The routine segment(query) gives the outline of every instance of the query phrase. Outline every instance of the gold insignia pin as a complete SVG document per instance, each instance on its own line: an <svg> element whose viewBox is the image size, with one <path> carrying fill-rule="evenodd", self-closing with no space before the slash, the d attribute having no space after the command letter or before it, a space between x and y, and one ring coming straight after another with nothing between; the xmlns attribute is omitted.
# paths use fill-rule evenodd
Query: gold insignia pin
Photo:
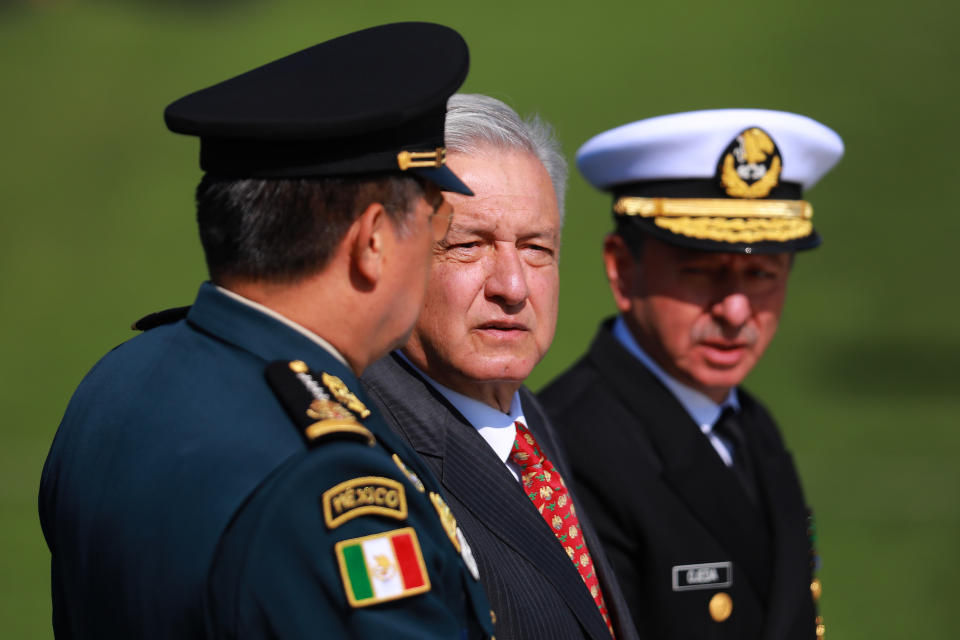
<svg viewBox="0 0 960 640"><path fill-rule="evenodd" d="M782 161L779 151L771 137L760 128L752 127L741 132L729 146L721 159L720 181L726 192L730 197L754 199L766 197L779 183Z"/></svg>
<svg viewBox="0 0 960 640"><path fill-rule="evenodd" d="M313 400L306 411L306 415L315 420L326 420L335 419L352 423L358 424L352 412L342 405L329 399L318 399Z"/></svg>
<svg viewBox="0 0 960 640"><path fill-rule="evenodd" d="M822 593L822 586L821 582L818 578L814 578L810 585L811 594L814 602L816 603L819 600Z"/></svg>
<svg viewBox="0 0 960 640"><path fill-rule="evenodd" d="M337 400L356 413L362 418L366 418L371 414L368 408L352 393L344 382L336 376L323 372L321 378L323 384L327 387Z"/></svg>
<svg viewBox="0 0 960 640"><path fill-rule="evenodd" d="M301 360L294 360L289 363L289 368L295 373L307 373L308 369L307 365Z"/></svg>
<svg viewBox="0 0 960 640"><path fill-rule="evenodd" d="M725 592L717 592L710 600L708 605L709 613L712 619L717 622L722 622L728 619L732 613L733 607L732 598Z"/></svg>
<svg viewBox="0 0 960 640"><path fill-rule="evenodd" d="M460 544L457 534L457 526L456 519L449 507L445 502L440 495L434 492L429 492L430 499L438 513L441 523L444 529L458 553L462 550Z"/></svg>
<svg viewBox="0 0 960 640"><path fill-rule="evenodd" d="M409 469L396 453L393 453L392 458L396 464L407 478L421 494L425 492L425 488L419 477Z"/></svg>

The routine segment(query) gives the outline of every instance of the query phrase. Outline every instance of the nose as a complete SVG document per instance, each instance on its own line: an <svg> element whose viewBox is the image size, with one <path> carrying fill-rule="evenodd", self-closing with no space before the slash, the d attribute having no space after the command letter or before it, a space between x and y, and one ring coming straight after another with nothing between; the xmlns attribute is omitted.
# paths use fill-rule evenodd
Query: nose
<svg viewBox="0 0 960 640"><path fill-rule="evenodd" d="M711 310L713 317L727 326L734 328L738 328L744 325L750 317L752 312L751 304L747 295L738 291L728 293L714 304Z"/></svg>
<svg viewBox="0 0 960 640"><path fill-rule="evenodd" d="M491 262L485 284L484 292L487 298L506 307L512 307L522 304L526 299L529 293L523 266L522 260L516 247L513 243L496 243L494 252L490 258Z"/></svg>

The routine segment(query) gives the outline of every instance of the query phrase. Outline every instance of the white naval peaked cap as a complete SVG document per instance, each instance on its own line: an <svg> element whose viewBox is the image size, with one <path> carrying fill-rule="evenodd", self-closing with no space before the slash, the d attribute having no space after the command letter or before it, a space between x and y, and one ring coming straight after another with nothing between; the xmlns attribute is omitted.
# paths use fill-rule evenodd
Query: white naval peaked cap
<svg viewBox="0 0 960 640"><path fill-rule="evenodd" d="M634 229L676 245L699 250L746 253L780 253L813 249L822 241L812 224L813 207L803 199L803 191L810 188L840 160L844 150L843 142L833 130L805 116L786 112L756 109L721 109L680 113L650 118L615 128L591 138L577 152L577 164L584 177L597 188L613 192L618 232Z"/></svg>
<svg viewBox="0 0 960 640"><path fill-rule="evenodd" d="M781 181L798 184L803 191L811 188L840 160L844 151L843 141L835 131L808 117L788 112L758 109L716 109L678 113L649 118L614 128L591 138L578 151L576 157L577 166L586 179L598 189L609 190L614 186L627 183L679 179L712 179L716 173L718 161L732 140L748 128L757 127L763 130L774 140L782 157Z"/></svg>

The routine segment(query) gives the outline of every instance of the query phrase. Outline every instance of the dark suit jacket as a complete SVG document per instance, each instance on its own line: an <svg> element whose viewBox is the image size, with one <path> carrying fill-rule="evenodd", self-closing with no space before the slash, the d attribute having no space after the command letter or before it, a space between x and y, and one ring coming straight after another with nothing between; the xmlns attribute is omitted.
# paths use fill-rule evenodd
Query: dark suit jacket
<svg viewBox="0 0 960 640"><path fill-rule="evenodd" d="M400 358L393 354L369 367L362 379L372 397L378 402L389 424L424 458L442 484L449 504L478 561L481 579L496 615L495 633L498 640L584 639L607 640L611 637L582 579L550 529L514 477L479 434L451 404ZM578 515L601 581L601 585L619 640L636 637L621 595L588 518L578 508ZM522 388L521 397L529 428L546 454L565 479L571 476L552 430L532 394ZM571 488L574 505L579 505L578 498Z"/></svg>
<svg viewBox="0 0 960 640"><path fill-rule="evenodd" d="M608 320L600 329L587 354L539 394L569 455L580 497L600 535L637 625L659 638L809 640L815 637L815 607L810 593L812 553L808 532L808 515L794 465L770 416L756 400L741 390L741 418L760 489L759 506L751 504L733 472L725 466L709 442L670 391L613 337ZM679 589L674 588L674 568L690 565L731 562L732 584L725 587L723 571L688 590L686 569L676 569ZM723 622L715 622L708 611L710 599L720 591L732 596L733 614Z"/></svg>
<svg viewBox="0 0 960 640"><path fill-rule="evenodd" d="M376 447L363 440L328 438L309 449L263 374L269 361L301 359L317 374L328 372L362 395L357 378L328 352L302 334L204 284L186 318L147 331L111 351L88 374L71 400L44 467L40 490L40 519L52 556L53 622L57 638L139 639L248 638L459 638L491 629L488 604L461 561L430 500L414 486L390 456L396 452L432 491L440 489L430 472L374 411L363 423L377 438ZM415 529L432 587L428 592L359 609L349 607L334 548L338 541L408 527ZM379 476L403 485L409 511L402 520L366 514L332 528L322 518L322 492L355 477Z"/></svg>

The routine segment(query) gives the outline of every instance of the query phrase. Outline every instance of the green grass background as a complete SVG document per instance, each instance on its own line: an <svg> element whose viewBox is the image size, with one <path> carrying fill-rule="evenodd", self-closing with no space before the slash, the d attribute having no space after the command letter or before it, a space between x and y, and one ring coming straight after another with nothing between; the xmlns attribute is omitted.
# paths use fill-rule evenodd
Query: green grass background
<svg viewBox="0 0 960 640"><path fill-rule="evenodd" d="M960 398L956 240L960 226L956 210L958 7L948 0L759 2L502 2L457 3L432 1L274 2L7 2L0 1L0 300L0 409L0 635L6 638L50 638L47 552L36 517L36 493L42 462L69 396L85 372L104 352L132 335L128 323L149 311L189 303L205 273L193 220L192 192L199 175L196 140L167 133L160 116L166 103L201 86L350 30L393 20L425 19L459 28L471 45L473 64L465 89L499 96L525 114L536 110L556 126L569 158L591 134L644 117L697 108L749 106L801 111L835 128L848 144L845 160L810 193L825 245L798 259L780 335L747 383L772 406L794 451L818 519L824 589L822 604L830 638L955 638L960 561ZM600 241L610 225L608 197L593 190L573 171L563 253L560 325L552 351L535 372L530 385L539 387L584 351L600 318L613 310L599 260Z"/></svg>

